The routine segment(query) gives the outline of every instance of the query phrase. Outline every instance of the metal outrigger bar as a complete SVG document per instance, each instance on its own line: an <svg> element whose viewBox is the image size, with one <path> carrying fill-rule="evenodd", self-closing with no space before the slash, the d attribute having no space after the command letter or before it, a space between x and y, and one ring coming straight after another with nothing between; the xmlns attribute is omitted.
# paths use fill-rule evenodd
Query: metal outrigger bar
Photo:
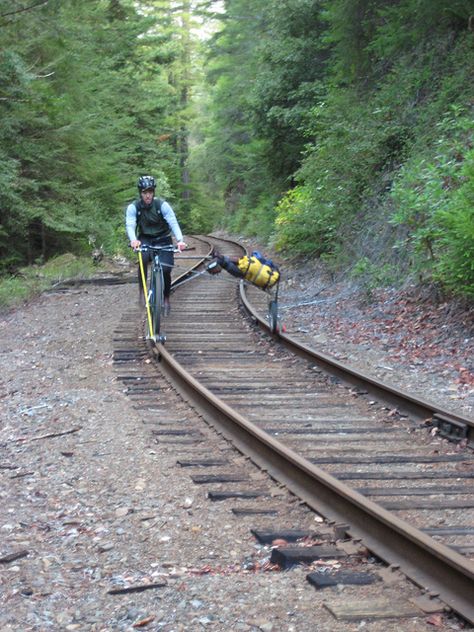
<svg viewBox="0 0 474 632"><path fill-rule="evenodd" d="M209 273L207 267L205 270L198 272L191 271L187 274L191 275L177 283L173 283L173 289L174 289L187 282L193 280L202 275L206 273ZM227 275L224 277L220 277L220 281L235 284L236 282L240 282L249 287L255 287L253 284L243 279L238 278L230 276L228 279Z"/></svg>
<svg viewBox="0 0 474 632"><path fill-rule="evenodd" d="M205 270L198 272L191 271L188 273L189 275L188 277L178 282L173 283L173 289L174 289L185 283L198 277L208 272L206 267L206 269Z"/></svg>
<svg viewBox="0 0 474 632"><path fill-rule="evenodd" d="M271 332L274 334L280 331L280 317L278 313L278 291L279 283L278 280L274 288L265 288L264 290L270 298L268 305L268 313L266 317L268 321ZM173 289L174 289L187 282L193 280L206 273L211 273L212 268L220 264L216 262L212 261L203 270L196 272L192 270L188 272L188 276L180 281L173 283ZM238 278L238 282L243 286L255 287L255 284L245 280L244 278ZM232 278L227 279L229 283L235 283L237 279L232 274ZM203 259L208 259L211 257L206 257ZM201 259L203 257L196 257Z"/></svg>

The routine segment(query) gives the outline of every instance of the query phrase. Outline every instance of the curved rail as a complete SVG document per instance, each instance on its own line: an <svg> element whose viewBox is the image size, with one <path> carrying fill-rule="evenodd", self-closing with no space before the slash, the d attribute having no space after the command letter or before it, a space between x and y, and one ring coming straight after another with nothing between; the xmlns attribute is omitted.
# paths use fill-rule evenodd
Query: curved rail
<svg viewBox="0 0 474 632"><path fill-rule="evenodd" d="M474 624L474 566L461 555L441 544L436 543L430 538L307 461L258 428L217 398L178 364L161 344L152 348L153 353L160 356L162 370L187 400L192 401L197 410L232 441L236 447L277 480L283 483L309 506L330 520L351 522L350 535L362 539L369 549L386 562L400 564L402 571L419 585L438 592L442 600L470 622Z"/></svg>
<svg viewBox="0 0 474 632"><path fill-rule="evenodd" d="M339 377L346 382L370 392L378 400L397 407L398 409L419 419L432 418L433 425L438 427L442 436L455 440L467 439L469 447L474 447L474 420L459 415L425 400L414 396L401 390L396 389L341 362L332 357L310 348L293 337L283 332L277 332L272 335L291 352L309 361L317 364L332 375ZM247 295L246 286L241 282L240 289L240 296L244 307L252 319L263 329L271 334L271 330L266 320L250 302Z"/></svg>
<svg viewBox="0 0 474 632"><path fill-rule="evenodd" d="M186 399L213 425L234 443L236 447L315 510L331 520L350 523L349 534L363 539L365 545L379 557L391 564L399 564L402 571L417 584L439 594L441 599L466 620L474 624L474 565L463 556L407 523L306 460L252 423L218 398L201 384L176 361L162 344L154 345L149 341L150 350L161 363L162 370ZM379 397L423 418L429 415L440 418L445 417L456 424L466 424L472 433L472 422L393 389L303 345L289 336L281 333L274 336L290 350L346 380L372 392L376 391ZM254 320L269 331L268 325L251 306L242 283L241 294L245 308Z"/></svg>

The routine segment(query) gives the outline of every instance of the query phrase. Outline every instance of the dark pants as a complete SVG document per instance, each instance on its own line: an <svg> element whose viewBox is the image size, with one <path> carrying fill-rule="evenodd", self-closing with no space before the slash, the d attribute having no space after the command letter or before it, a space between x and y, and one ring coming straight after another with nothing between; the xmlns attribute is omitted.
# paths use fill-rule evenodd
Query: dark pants
<svg viewBox="0 0 474 632"><path fill-rule="evenodd" d="M245 276L242 272L238 267L235 260L233 260L227 256L223 255L217 258L219 265L232 275L238 278L242 278Z"/></svg>
<svg viewBox="0 0 474 632"><path fill-rule="evenodd" d="M174 264L174 253L170 251L163 251L158 254L163 267L164 289L164 297L169 298L171 287L171 271ZM140 237L141 244L158 247L168 246L172 244L172 238L166 238L160 239L145 237ZM142 253L142 257L144 268L145 279L147 279L148 264L153 258L153 252L146 251ZM140 269L139 267L138 272L140 292L143 292L142 282Z"/></svg>

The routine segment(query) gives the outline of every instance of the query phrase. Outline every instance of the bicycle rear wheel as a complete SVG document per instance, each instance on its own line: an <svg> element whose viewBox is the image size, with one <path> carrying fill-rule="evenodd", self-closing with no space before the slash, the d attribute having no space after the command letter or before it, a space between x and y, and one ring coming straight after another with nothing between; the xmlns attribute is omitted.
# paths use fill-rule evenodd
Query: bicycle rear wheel
<svg viewBox="0 0 474 632"><path fill-rule="evenodd" d="M159 269L153 269L151 279L151 299L150 303L152 326L153 330L151 334L155 339L159 339L161 322L161 315L163 303L163 276L161 268Z"/></svg>

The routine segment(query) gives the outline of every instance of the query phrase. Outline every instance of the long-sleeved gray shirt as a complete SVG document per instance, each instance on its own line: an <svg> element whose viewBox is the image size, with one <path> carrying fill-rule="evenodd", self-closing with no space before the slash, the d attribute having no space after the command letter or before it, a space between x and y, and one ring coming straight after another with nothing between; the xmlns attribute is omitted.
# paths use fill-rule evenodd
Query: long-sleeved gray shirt
<svg viewBox="0 0 474 632"><path fill-rule="evenodd" d="M177 242L183 241L183 236L175 214L168 202L163 201L161 205L161 213L168 224ZM131 202L126 209L126 230L130 241L133 241L137 239L136 233L137 221L137 210L135 204Z"/></svg>

